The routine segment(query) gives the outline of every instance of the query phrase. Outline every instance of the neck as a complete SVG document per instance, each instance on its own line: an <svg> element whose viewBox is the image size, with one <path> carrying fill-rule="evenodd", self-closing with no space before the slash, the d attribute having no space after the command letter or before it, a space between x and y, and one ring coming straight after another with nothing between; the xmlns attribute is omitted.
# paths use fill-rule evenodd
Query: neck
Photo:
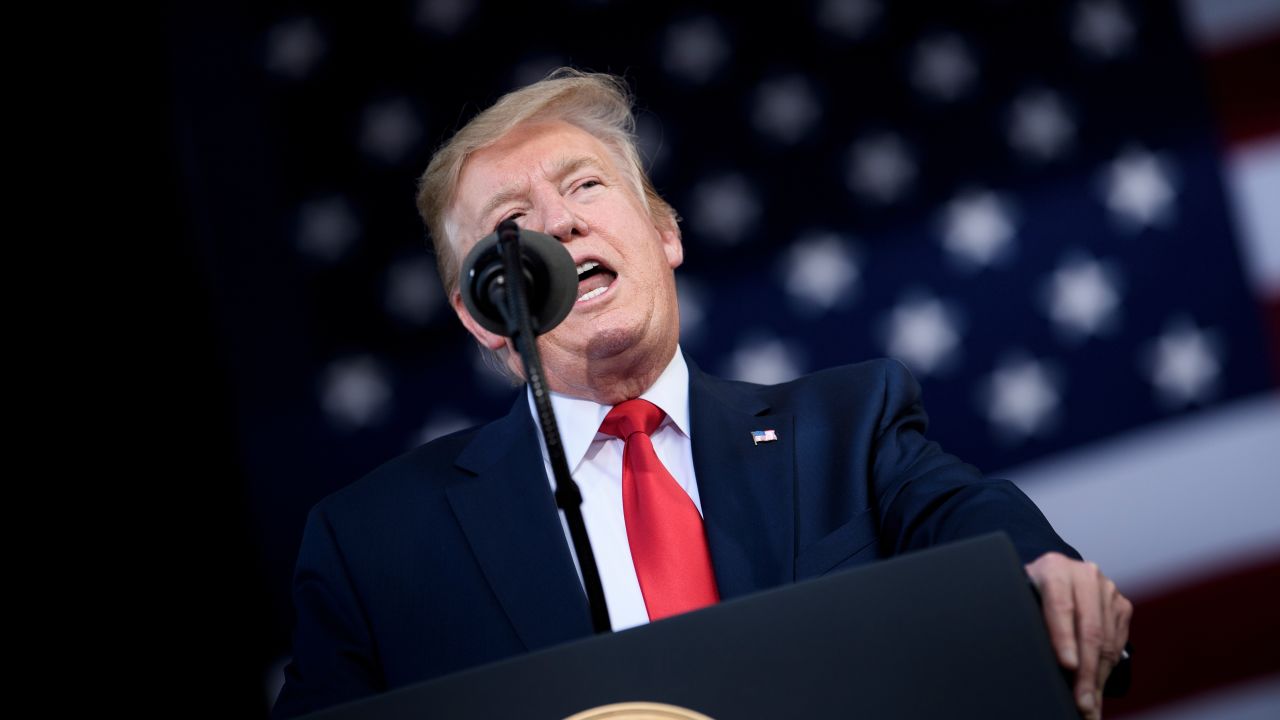
<svg viewBox="0 0 1280 720"><path fill-rule="evenodd" d="M674 342L668 348L649 354L627 353L607 358L593 358L587 364L585 373L575 378L556 374L549 366L546 372L548 385L556 392L593 401L602 405L614 405L639 396L654 384L665 370L676 352L676 346Z"/></svg>

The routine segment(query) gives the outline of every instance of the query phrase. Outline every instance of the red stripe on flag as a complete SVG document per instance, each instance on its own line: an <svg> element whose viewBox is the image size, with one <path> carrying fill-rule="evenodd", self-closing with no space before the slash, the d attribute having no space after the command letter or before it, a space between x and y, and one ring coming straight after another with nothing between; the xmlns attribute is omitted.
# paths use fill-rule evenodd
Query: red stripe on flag
<svg viewBox="0 0 1280 720"><path fill-rule="evenodd" d="M1274 32L1242 45L1211 51L1206 58L1211 91L1220 123L1229 144L1235 144L1280 131L1280 93L1275 90L1277 70L1280 66L1280 30Z"/></svg>
<svg viewBox="0 0 1280 720"><path fill-rule="evenodd" d="M1276 601L1280 594L1280 555L1265 562L1174 589L1159 596L1137 600L1130 637L1133 648L1132 688L1127 698L1107 699L1105 709L1108 717L1121 716L1190 697L1214 689L1280 671L1280 615L1276 611Z"/></svg>

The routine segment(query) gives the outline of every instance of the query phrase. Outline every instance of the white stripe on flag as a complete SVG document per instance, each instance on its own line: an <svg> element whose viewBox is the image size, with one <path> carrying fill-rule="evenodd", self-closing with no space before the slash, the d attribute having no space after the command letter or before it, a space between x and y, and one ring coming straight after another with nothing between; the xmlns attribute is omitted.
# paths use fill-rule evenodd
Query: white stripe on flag
<svg viewBox="0 0 1280 720"><path fill-rule="evenodd" d="M1132 716L1127 716L1127 720L1274 720L1280 716L1280 676L1271 676L1237 686L1231 686L1205 696L1190 699Z"/></svg>
<svg viewBox="0 0 1280 720"><path fill-rule="evenodd" d="M1261 557L1280 557L1280 394L1266 394L1139 430L995 475L1015 481L1038 505L1065 540L1103 568L1129 597L1147 596L1186 580L1212 575Z"/></svg>
<svg viewBox="0 0 1280 720"><path fill-rule="evenodd" d="M1280 297L1280 133L1268 137L1242 143L1231 148L1224 169L1246 272L1256 292L1265 297Z"/></svg>

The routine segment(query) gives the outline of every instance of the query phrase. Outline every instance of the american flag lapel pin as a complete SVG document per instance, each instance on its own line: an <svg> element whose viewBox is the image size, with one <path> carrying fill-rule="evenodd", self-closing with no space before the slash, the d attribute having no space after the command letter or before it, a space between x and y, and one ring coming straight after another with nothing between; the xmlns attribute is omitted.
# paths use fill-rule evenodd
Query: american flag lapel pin
<svg viewBox="0 0 1280 720"><path fill-rule="evenodd" d="M750 432L755 445L759 445L760 443L777 441L778 439L775 429L765 429L763 430L754 430Z"/></svg>

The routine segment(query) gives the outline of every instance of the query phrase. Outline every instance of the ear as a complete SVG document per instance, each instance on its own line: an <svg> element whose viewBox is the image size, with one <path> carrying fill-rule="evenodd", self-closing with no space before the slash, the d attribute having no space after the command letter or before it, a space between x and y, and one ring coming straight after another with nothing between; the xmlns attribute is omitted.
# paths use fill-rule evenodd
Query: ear
<svg viewBox="0 0 1280 720"><path fill-rule="evenodd" d="M455 290L451 297L451 303L456 314L461 322L470 334L483 346L491 350L497 350L506 345L507 338L489 331L482 327L471 315L465 305L460 292Z"/></svg>
<svg viewBox="0 0 1280 720"><path fill-rule="evenodd" d="M674 216L669 216L655 226L659 233L661 243L670 268L674 270L682 264L683 258L683 251L680 228Z"/></svg>

